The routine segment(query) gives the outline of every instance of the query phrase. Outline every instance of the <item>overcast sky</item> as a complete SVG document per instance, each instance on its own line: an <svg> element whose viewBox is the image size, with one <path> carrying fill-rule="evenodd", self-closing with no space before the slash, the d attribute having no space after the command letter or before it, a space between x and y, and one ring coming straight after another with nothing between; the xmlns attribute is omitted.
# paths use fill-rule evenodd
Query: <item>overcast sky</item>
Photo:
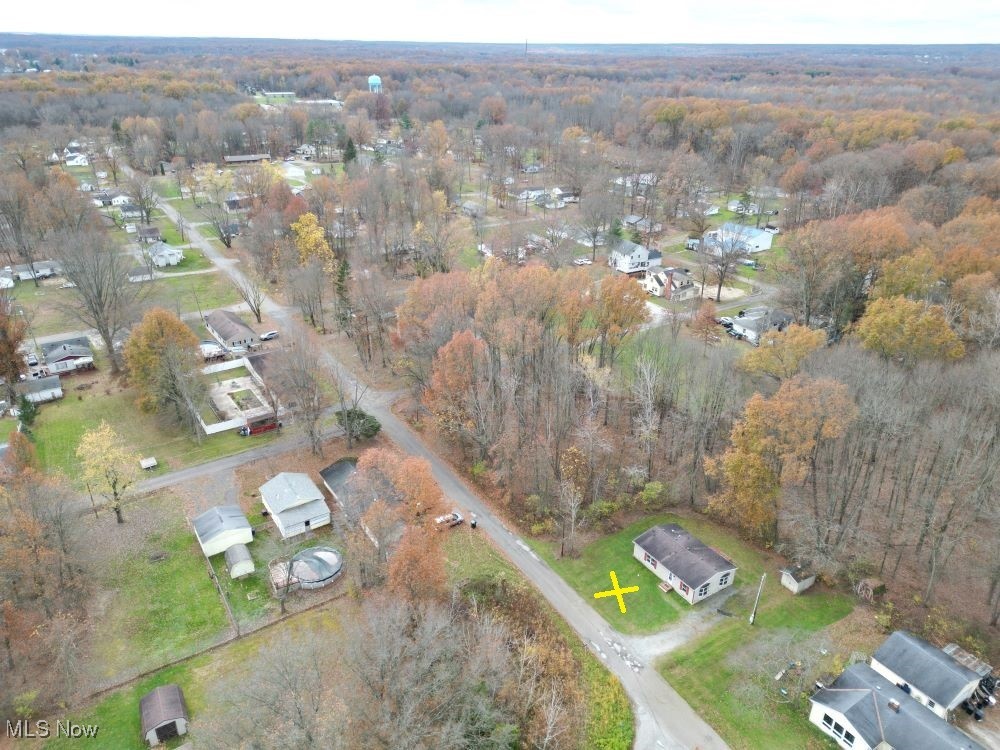
<svg viewBox="0 0 1000 750"><path fill-rule="evenodd" d="M1000 2L996 0L727 0L712 2L688 0L380 0L374 3L351 0L302 0L287 3L259 0L175 0L163 3L113 3L97 9L77 0L5 0L0 20L1 31L105 35L265 37L294 38L471 42L600 43L1000 43Z"/></svg>

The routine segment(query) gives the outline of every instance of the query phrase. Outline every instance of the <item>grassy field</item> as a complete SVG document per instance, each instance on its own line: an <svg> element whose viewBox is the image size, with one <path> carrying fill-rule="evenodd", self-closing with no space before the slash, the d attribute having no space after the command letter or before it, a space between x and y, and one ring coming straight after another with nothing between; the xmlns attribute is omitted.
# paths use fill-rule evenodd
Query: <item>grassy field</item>
<svg viewBox="0 0 1000 750"><path fill-rule="evenodd" d="M204 313L216 308L232 305L240 301L239 296L226 275L221 273L204 274L160 279L156 280L147 302L147 306L158 305L182 313L200 311Z"/></svg>
<svg viewBox="0 0 1000 750"><path fill-rule="evenodd" d="M276 433L272 432L256 437L252 443L231 431L203 438L200 444L191 437L160 426L155 416L141 412L134 405L135 396L132 390L113 385L109 394L100 386L78 393L67 387L65 398L42 406L33 429L38 458L45 471L59 471L69 477L77 476L80 470L75 450L83 433L105 420L118 432L126 443L143 456L155 456L158 461L158 472L175 469L237 453L273 439Z"/></svg>
<svg viewBox="0 0 1000 750"><path fill-rule="evenodd" d="M780 587L772 576L765 588L761 606L754 626L750 626L745 616L734 617L715 628L700 640L666 657L658 666L662 674L690 705L699 706L699 712L719 733L734 750L754 750L765 747L781 750L797 750L833 747L808 721L807 712L801 705L796 707L777 702L777 685L773 701L763 705L743 701L730 688L740 676L728 660L729 655L778 628L789 628L803 632L814 632L850 614L852 602L845 596L814 591L797 597ZM795 659L795 654L790 652L789 659Z"/></svg>
<svg viewBox="0 0 1000 750"><path fill-rule="evenodd" d="M204 214L200 208L196 207L194 203L188 198L177 198L168 200L169 206L178 211L181 215L189 224L202 222L206 221Z"/></svg>
<svg viewBox="0 0 1000 750"><path fill-rule="evenodd" d="M692 608L675 594L665 595L657 589L658 579L632 558L632 538L657 523L677 523L733 560L738 567L733 592L722 608L733 614L696 642L668 656L657 666L668 681L737 750L753 750L764 747L798 750L828 747L818 732L813 731L802 708L771 702L763 712L759 705L749 705L729 689L741 676L727 657L778 629L789 629L802 634L815 632L850 614L854 605L847 596L815 590L798 598L780 586L773 559L716 525L699 519L660 513L587 545L577 559L555 558L552 545L535 542L533 546L565 580L599 611L612 626L625 633L645 633L660 629ZM614 568L622 586L639 584L641 591L625 596L628 613L622 616L614 599L593 600L593 593L610 587L608 571ZM755 625L749 626L748 617L762 573L768 573ZM715 607L710 599L698 607Z"/></svg>
<svg viewBox="0 0 1000 750"><path fill-rule="evenodd" d="M584 747L588 749L613 750L627 750L632 747L634 735L634 721L627 696L617 680L584 645L577 634L538 595L539 605L549 613L549 618L562 633L567 644L582 667L582 678L588 697L588 712ZM484 576L503 576L512 581L523 580L519 572L487 541L463 524L448 534L445 547L450 581L454 584L466 579Z"/></svg>
<svg viewBox="0 0 1000 750"><path fill-rule="evenodd" d="M186 239L181 237L180 232L174 222L158 211L158 215L152 216L152 225L160 229L161 236L164 242L174 246L186 244Z"/></svg>
<svg viewBox="0 0 1000 750"><path fill-rule="evenodd" d="M175 522L145 538L141 548L104 572L103 586L115 594L114 602L103 617L114 626L106 628L95 657L106 677L113 677L123 672L139 671L182 657L221 639L229 627L228 619L215 587L208 575L205 561L193 535L180 514L174 514Z"/></svg>
<svg viewBox="0 0 1000 750"><path fill-rule="evenodd" d="M471 270L476 268L483 264L483 257L475 247L469 247L460 251L457 258L457 262L460 267Z"/></svg>
<svg viewBox="0 0 1000 750"><path fill-rule="evenodd" d="M176 179L172 177L160 177L153 179L154 188L158 195L165 199L181 198L181 192Z"/></svg>
<svg viewBox="0 0 1000 750"><path fill-rule="evenodd" d="M559 559L557 543L532 542L532 546L561 576L615 628L624 633L648 633L657 631L676 620L690 607L674 593L666 594L658 589L659 579L632 556L632 539L662 519L652 518L638 522L616 533L602 538L584 547L577 558L564 557ZM611 589L610 570L614 570L622 587L638 585L639 591L625 596L626 614L621 614L616 598L593 599L593 593Z"/></svg>
<svg viewBox="0 0 1000 750"><path fill-rule="evenodd" d="M184 248L184 259L175 266L166 266L157 270L163 273L176 273L210 269L215 267L212 261L203 254L198 248Z"/></svg>
<svg viewBox="0 0 1000 750"><path fill-rule="evenodd" d="M213 273L193 276L159 279L152 283L145 301L145 307L159 306L182 313L210 310L239 302L239 296L224 274ZM24 307L31 323L31 332L35 337L88 328L70 312L78 299L73 289L61 289L56 285L43 285L37 288L31 282L18 284L15 296L16 302ZM201 258L194 261L195 266L205 263L211 267L209 260ZM190 270L180 266L175 270ZM190 251L200 255L199 250Z"/></svg>

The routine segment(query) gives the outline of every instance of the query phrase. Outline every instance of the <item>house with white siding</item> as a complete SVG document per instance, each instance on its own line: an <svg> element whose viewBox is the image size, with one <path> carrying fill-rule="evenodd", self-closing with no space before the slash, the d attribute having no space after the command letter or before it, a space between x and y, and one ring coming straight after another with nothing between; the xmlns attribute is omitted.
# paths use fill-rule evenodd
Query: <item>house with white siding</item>
<svg viewBox="0 0 1000 750"><path fill-rule="evenodd" d="M955 727L949 724L903 689L865 663L856 663L847 668L831 685L821 687L810 698L810 721L845 750L986 750L983 746Z"/></svg>
<svg viewBox="0 0 1000 750"><path fill-rule="evenodd" d="M902 685L912 698L929 709L943 719L947 720L951 712L960 706L976 689L981 678L978 673L960 663L942 650L906 631L894 631L872 657L871 668L894 684Z"/></svg>
<svg viewBox="0 0 1000 750"><path fill-rule="evenodd" d="M633 540L633 556L665 583L660 588L673 589L691 605L732 585L737 566L713 548L709 547L676 524L663 524L651 528Z"/></svg>
<svg viewBox="0 0 1000 750"><path fill-rule="evenodd" d="M659 268L662 264L662 256L660 252L627 240L620 240L610 253L608 259L608 266L614 270L628 275L642 273Z"/></svg>

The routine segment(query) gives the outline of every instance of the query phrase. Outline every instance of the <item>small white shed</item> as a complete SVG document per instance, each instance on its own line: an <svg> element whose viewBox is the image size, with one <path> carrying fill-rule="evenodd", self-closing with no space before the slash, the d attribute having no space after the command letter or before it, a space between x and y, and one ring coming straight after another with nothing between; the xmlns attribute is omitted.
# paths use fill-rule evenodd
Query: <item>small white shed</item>
<svg viewBox="0 0 1000 750"><path fill-rule="evenodd" d="M797 565L792 567L780 569L781 577L781 584L795 595L803 592L814 584L816 575L805 567L800 565Z"/></svg>
<svg viewBox="0 0 1000 750"><path fill-rule="evenodd" d="M238 579L244 577L253 573L255 569L254 561L248 547L244 544L238 544L228 548L225 552L225 560L229 574L232 579Z"/></svg>

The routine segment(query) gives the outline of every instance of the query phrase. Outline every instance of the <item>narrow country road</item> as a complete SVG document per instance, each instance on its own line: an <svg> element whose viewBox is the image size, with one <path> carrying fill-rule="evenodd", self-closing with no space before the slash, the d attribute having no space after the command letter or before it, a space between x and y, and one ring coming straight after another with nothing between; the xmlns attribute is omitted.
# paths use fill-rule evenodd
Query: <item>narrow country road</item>
<svg viewBox="0 0 1000 750"><path fill-rule="evenodd" d="M584 599L574 591L512 531L503 525L474 491L418 435L391 412L391 404L396 395L366 388L326 350L321 351L323 361L349 389L356 383L365 391L359 406L380 420L383 430L404 452L427 459L445 495L460 507L474 513L479 521L478 530L489 536L514 565L525 575L621 682L632 703L636 716L636 750L728 750L728 746L706 722L688 705L651 665L631 666L605 644L623 640ZM232 468L253 459L277 453L288 448L290 443L279 441L249 452L163 475L144 482L141 489L160 489L182 481ZM198 226L189 226L191 245L197 246L224 272L236 281L244 278L236 262L226 257L201 235ZM290 332L304 325L295 318L293 311L267 298L264 309ZM180 214L166 201L160 201L160 206L175 224Z"/></svg>
<svg viewBox="0 0 1000 750"><path fill-rule="evenodd" d="M633 703L636 714L636 749L641 750L724 750L728 746L650 665L644 665L637 673L606 645L608 637L619 641L623 638L608 625L598 613L574 591L512 531L503 525L476 494L455 473L448 464L426 446L419 436L393 414L387 407L367 403L363 406L380 420L384 432L406 453L427 459L445 495L459 507L476 514L479 529L489 535L501 550L541 592L550 603L619 679Z"/></svg>

